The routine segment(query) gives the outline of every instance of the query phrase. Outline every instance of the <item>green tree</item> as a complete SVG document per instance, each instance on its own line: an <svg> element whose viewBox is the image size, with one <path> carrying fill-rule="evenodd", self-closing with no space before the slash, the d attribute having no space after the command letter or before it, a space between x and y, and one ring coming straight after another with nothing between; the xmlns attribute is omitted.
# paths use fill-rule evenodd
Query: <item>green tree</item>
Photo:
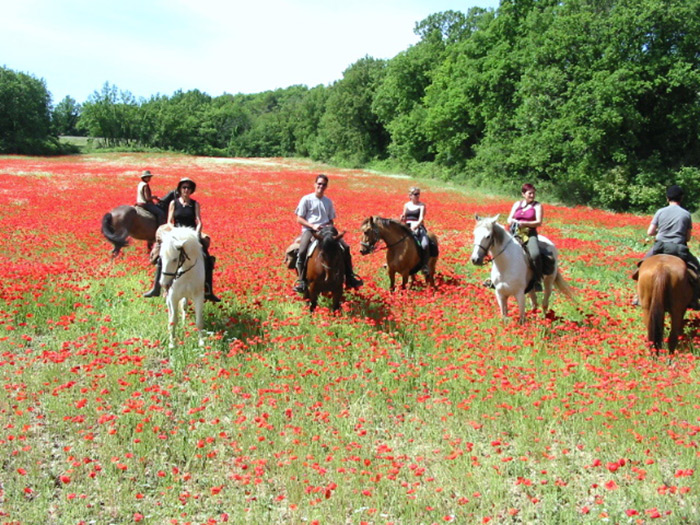
<svg viewBox="0 0 700 525"><path fill-rule="evenodd" d="M361 165L373 159L384 158L389 140L389 135L372 109L373 98L377 87L382 78L385 68L385 61L366 56L346 69L342 79L333 84L329 91L324 114L319 123L318 141L312 154L318 159L328 161L332 160L344 164Z"/></svg>
<svg viewBox="0 0 700 525"><path fill-rule="evenodd" d="M142 133L140 127L140 117L139 105L134 96L128 91L119 91L116 86L105 83L100 92L95 91L83 105L78 123L78 129L86 131L89 136L101 139L107 146L112 147L124 145L128 146L137 144Z"/></svg>
<svg viewBox="0 0 700 525"><path fill-rule="evenodd" d="M59 135L63 135L72 136L81 134L77 127L80 116L81 106L72 97L67 96L55 106L51 114L52 125L55 133Z"/></svg>
<svg viewBox="0 0 700 525"><path fill-rule="evenodd" d="M55 149L57 144L56 138L51 131L50 109L51 101L50 95L46 88L44 81L27 74L13 71L4 67L0 67L0 153L35 154L46 153Z"/></svg>

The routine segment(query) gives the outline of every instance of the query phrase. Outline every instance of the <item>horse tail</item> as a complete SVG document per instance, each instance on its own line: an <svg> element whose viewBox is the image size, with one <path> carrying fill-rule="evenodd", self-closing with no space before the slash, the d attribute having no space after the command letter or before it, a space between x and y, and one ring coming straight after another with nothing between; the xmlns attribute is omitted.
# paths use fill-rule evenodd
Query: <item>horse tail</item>
<svg viewBox="0 0 700 525"><path fill-rule="evenodd" d="M102 232L106 239L113 244L115 248L115 252L117 252L128 244L127 239L128 235L128 231L124 231L119 235L114 229L112 212L108 212L103 216L102 223Z"/></svg>
<svg viewBox="0 0 700 525"><path fill-rule="evenodd" d="M667 271L657 271L654 275L651 292L651 299L649 307L649 320L647 329L648 333L648 340L653 343L655 348L661 348L663 344L665 305L666 294L670 284L670 277Z"/></svg>
<svg viewBox="0 0 700 525"><path fill-rule="evenodd" d="M578 303L577 297L575 292L573 288L567 283L559 271L557 270L555 279L554 284L557 289L565 295L568 299L574 303Z"/></svg>

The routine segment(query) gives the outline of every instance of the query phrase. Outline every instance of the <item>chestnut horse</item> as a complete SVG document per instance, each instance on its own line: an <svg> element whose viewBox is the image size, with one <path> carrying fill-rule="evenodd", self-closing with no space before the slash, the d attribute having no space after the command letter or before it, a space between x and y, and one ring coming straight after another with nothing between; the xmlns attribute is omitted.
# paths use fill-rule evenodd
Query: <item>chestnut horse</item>
<svg viewBox="0 0 700 525"><path fill-rule="evenodd" d="M101 229L104 236L114 247L112 254L113 258L117 256L122 248L128 245L127 239L130 235L134 239L147 241L149 254L153 246L158 225L156 217L145 209L137 206L122 205L113 209L103 216ZM166 213L170 202L174 199L177 194L175 190L171 190L158 204Z"/></svg>
<svg viewBox="0 0 700 525"><path fill-rule="evenodd" d="M678 338L682 331L683 319L687 308L693 297L693 289L690 283L686 265L684 261L677 256L661 254L652 256L644 260L639 268L637 287L639 300L643 310L643 317L647 330L647 338L656 351L657 355L663 343L665 312L669 313L671 317L671 323L668 341L668 348L669 354L673 354L678 343Z"/></svg>
<svg viewBox="0 0 700 525"><path fill-rule="evenodd" d="M406 224L396 220L373 216L364 220L361 225L362 237L360 253L366 255L374 251L379 240L383 240L387 249L387 265L390 282L390 288L393 292L395 285L395 273L402 275L402 289L406 286L409 276L411 277L411 286L415 281L415 275L421 268L421 258L419 248L412 231ZM438 253L428 257L426 282L436 288L434 279ZM428 233L429 240L435 247L437 253L438 241L436 235Z"/></svg>
<svg viewBox="0 0 700 525"><path fill-rule="evenodd" d="M310 312L314 311L317 305L319 295L330 295L332 299L332 308L335 312L340 309L346 272L343 250L346 249L340 241L344 234L339 234L333 226L328 226L313 234L317 241L316 246L312 254L308 257L306 265L306 273L307 287L304 293L304 298L310 300Z"/></svg>

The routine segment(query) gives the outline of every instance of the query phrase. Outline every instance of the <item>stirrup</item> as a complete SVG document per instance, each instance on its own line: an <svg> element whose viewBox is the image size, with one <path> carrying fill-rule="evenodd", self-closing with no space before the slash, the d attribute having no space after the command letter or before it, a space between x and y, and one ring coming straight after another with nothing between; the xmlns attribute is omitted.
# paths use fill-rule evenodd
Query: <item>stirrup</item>
<svg viewBox="0 0 700 525"><path fill-rule="evenodd" d="M482 286L487 287L485 288L495 289L495 287L492 282L491 279L487 279L483 281Z"/></svg>
<svg viewBox="0 0 700 525"><path fill-rule="evenodd" d="M306 290L306 286L307 288L306 282L302 279L298 279L293 288L293 292L294 291L298 293L304 293Z"/></svg>

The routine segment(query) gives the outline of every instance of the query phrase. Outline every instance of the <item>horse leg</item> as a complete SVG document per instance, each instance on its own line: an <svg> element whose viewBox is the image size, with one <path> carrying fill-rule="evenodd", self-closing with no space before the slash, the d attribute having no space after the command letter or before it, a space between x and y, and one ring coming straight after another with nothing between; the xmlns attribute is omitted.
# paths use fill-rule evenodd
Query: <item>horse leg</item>
<svg viewBox="0 0 700 525"><path fill-rule="evenodd" d="M554 282L556 279L556 272L551 275L545 276L544 281L544 290L542 304L543 314L545 317L549 309L549 302L552 290L553 290Z"/></svg>
<svg viewBox="0 0 700 525"><path fill-rule="evenodd" d="M332 310L338 312L341 308L341 304L343 295L342 288L342 283L339 289L334 290L333 295Z"/></svg>
<svg viewBox="0 0 700 525"><path fill-rule="evenodd" d="M518 304L519 310L519 324L524 324L525 320L526 310L526 300L524 292L520 292L519 294L516 294L516 299Z"/></svg>
<svg viewBox="0 0 700 525"><path fill-rule="evenodd" d="M169 348L172 349L174 348L175 331L178 318L178 306L175 302L174 298L170 290L166 298L166 302L168 310L169 326Z"/></svg>
<svg viewBox="0 0 700 525"><path fill-rule="evenodd" d="M391 267L388 269L388 273L390 281L390 291L394 292L395 286L395 269L394 271Z"/></svg>
<svg viewBox="0 0 700 525"><path fill-rule="evenodd" d="M204 346L203 331L203 318L204 298L204 294L198 294L193 300L195 311L195 316L196 324L198 332L198 344L201 348Z"/></svg>
<svg viewBox="0 0 700 525"><path fill-rule="evenodd" d="M496 292L496 296L500 311L502 320L506 320L508 316L507 305L508 296L500 294L497 290Z"/></svg>

